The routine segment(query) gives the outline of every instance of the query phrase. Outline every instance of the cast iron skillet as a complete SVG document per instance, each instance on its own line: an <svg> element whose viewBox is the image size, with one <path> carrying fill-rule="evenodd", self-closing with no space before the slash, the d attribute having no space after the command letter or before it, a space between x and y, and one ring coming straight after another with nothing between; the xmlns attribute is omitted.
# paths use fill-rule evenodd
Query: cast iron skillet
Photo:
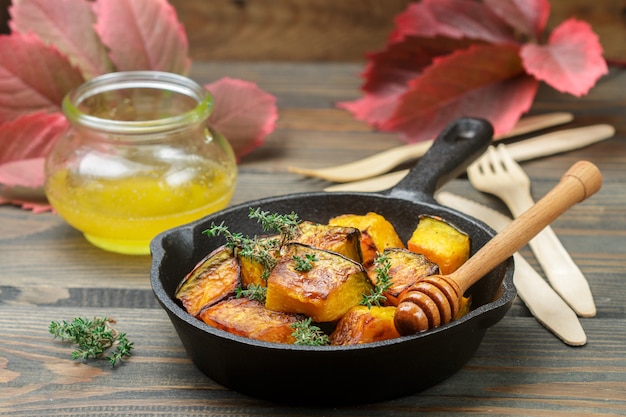
<svg viewBox="0 0 626 417"><path fill-rule="evenodd" d="M258 224L247 217L250 207L283 214L294 212L302 219L325 223L334 215L349 213L364 214L372 210L382 214L395 226L400 237L406 242L414 229L420 214L436 214L455 224L471 235L473 253L493 236L494 231L483 223L454 210L437 204L433 197L435 190L464 171L471 162L485 151L491 140L494 131L489 123L480 119L464 118L454 122L441 133L427 154L420 159L407 177L393 188L379 193L327 193L323 192L301 193L261 199L231 207L192 223L162 233L152 241L151 283L156 297L169 316L186 350L196 366L208 376L220 384L245 394L278 402L317 405L332 405L366 403L390 399L418 392L447 378L461 368L476 351L486 331L506 314L516 295L513 283L513 263L511 257L468 290L472 298L472 310L465 316L444 326L418 334L397 339L355 346L329 346L317 347L275 344L249 339L216 329L189 315L174 298L175 289L183 277L210 251L224 242L219 239L210 239L201 233L213 224L224 222L232 231L251 236L264 234Z"/></svg>

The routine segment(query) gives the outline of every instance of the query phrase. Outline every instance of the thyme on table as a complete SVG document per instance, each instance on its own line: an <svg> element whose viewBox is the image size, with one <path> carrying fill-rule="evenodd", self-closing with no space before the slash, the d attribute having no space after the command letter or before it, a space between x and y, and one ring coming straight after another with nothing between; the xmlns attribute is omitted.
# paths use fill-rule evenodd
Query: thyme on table
<svg viewBox="0 0 626 417"><path fill-rule="evenodd" d="M49 326L49 331L54 337L77 346L70 356L75 360L80 359L86 360L92 358L98 358L104 356L108 351L109 355L106 356L112 367L121 362L126 358L131 356L131 352L134 346L133 342L128 340L125 333L119 332L111 326L116 322L112 319L104 317L96 317L92 320L87 318L81 318L79 317L70 322L64 320L64 322L52 321Z"/></svg>
<svg viewBox="0 0 626 417"><path fill-rule="evenodd" d="M387 299L384 293L392 286L392 281L389 272L391 265L389 258L383 254L379 254L374 261L376 266L375 270L377 277L375 287L371 290L369 295L363 293L363 298L360 304L368 306L369 309L374 306L381 306Z"/></svg>
<svg viewBox="0 0 626 417"><path fill-rule="evenodd" d="M329 338L318 326L312 325L312 320L309 316L308 318L295 322L291 326L295 331L291 334L295 339L295 344L297 345L320 346L329 345Z"/></svg>

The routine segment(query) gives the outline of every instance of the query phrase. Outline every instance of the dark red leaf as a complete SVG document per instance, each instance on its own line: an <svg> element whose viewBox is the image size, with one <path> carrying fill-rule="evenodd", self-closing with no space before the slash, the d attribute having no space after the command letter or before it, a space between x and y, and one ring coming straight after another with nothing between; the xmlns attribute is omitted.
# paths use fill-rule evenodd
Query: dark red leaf
<svg viewBox="0 0 626 417"><path fill-rule="evenodd" d="M457 39L465 38L475 40L479 40L494 43L502 43L515 42L514 33L508 25L483 4L473 0L424 0L417 3L411 3L404 12L396 16L396 28L391 37L391 41L396 41L407 36L432 37L439 36Z"/></svg>
<svg viewBox="0 0 626 417"><path fill-rule="evenodd" d="M509 25L514 28L522 34L532 37L536 40L540 39L545 29L548 19L550 11L550 5L548 0L483 0L484 4Z"/></svg>
<svg viewBox="0 0 626 417"><path fill-rule="evenodd" d="M597 36L587 23L574 19L569 19L555 28L550 35L547 45L527 44L522 47L521 54L524 66L527 72L539 80L544 81L558 91L578 96L586 95L601 76L609 72L605 61L602 56L603 50Z"/></svg>
<svg viewBox="0 0 626 417"><path fill-rule="evenodd" d="M406 91L409 81L417 77L425 67L431 65L435 57L446 55L458 49L465 49L471 44L469 41L437 37L433 38L420 38L411 36L402 39L401 41L388 44L384 50L376 53L368 54L369 62L362 76L365 80L362 90L367 93L363 98L354 101L337 103L339 107L350 111L357 119L365 121L373 126L378 127L390 117L398 103L398 98Z"/></svg>
<svg viewBox="0 0 626 417"><path fill-rule="evenodd" d="M12 119L20 115L39 110L48 110L55 111L59 109L63 98L69 91L83 83L84 79L78 69L70 64L69 60L54 47L45 45L35 34L27 34L13 33L9 35L0 35L0 122Z"/></svg>
<svg viewBox="0 0 626 417"><path fill-rule="evenodd" d="M400 101L392 117L381 126L382 130L395 131L400 133L406 141L413 142L431 139L454 119L465 116L480 117L490 120L497 134L510 130L523 114L529 109L536 93L538 82L525 75L519 56L519 47L512 45L475 45L467 49L439 58L418 77L412 80L406 93L400 97Z"/></svg>

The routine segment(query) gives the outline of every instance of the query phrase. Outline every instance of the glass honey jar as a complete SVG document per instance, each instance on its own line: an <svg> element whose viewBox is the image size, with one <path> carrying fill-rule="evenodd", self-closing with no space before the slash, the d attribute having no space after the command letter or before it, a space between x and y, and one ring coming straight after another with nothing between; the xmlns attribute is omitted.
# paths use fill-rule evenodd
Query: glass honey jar
<svg viewBox="0 0 626 417"><path fill-rule="evenodd" d="M125 254L150 254L149 245L153 237L164 230L193 221L227 206L235 189L237 173L236 160L227 139L210 127L207 121L213 107L213 98L207 90L190 79L176 74L153 71L112 72L92 79L68 94L63 101L63 111L70 123L69 129L58 139L46 160L45 193L54 210L72 226L82 232L88 241L102 249Z"/></svg>

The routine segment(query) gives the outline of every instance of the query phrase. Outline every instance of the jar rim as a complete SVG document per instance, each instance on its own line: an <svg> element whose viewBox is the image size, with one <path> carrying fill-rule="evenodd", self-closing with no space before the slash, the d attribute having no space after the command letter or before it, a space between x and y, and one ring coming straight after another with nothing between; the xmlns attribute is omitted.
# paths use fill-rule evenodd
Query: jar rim
<svg viewBox="0 0 626 417"><path fill-rule="evenodd" d="M64 98L62 105L63 111L70 122L93 129L111 133L139 135L166 131L176 129L206 120L213 109L213 97L209 91L191 79L182 75L167 72L147 70L145 71L121 71L108 73L92 78L68 93ZM137 121L115 120L90 115L80 110L79 105L87 99L103 93L132 88L146 88L169 91L190 97L196 101L197 105L192 109L173 116L155 119Z"/></svg>

